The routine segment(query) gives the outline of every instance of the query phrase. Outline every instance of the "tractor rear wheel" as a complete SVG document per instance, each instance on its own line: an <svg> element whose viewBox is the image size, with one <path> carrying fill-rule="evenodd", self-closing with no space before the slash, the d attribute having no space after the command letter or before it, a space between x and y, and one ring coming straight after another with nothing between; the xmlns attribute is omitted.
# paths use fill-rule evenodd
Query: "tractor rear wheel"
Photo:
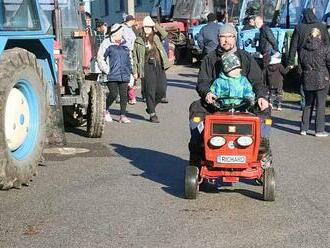
<svg viewBox="0 0 330 248"><path fill-rule="evenodd" d="M99 138L102 136L104 128L104 123L105 99L105 95L102 87L101 84L93 82L91 85L89 95L89 99L87 115L87 133L88 137L93 138Z"/></svg>
<svg viewBox="0 0 330 248"><path fill-rule="evenodd" d="M197 167L193 166L187 166L185 172L185 198L188 199L196 199L198 194L199 186L198 182L199 170Z"/></svg>
<svg viewBox="0 0 330 248"><path fill-rule="evenodd" d="M265 168L263 172L263 199L266 201L274 201L275 199L275 171L273 167L267 167L269 168Z"/></svg>
<svg viewBox="0 0 330 248"><path fill-rule="evenodd" d="M34 55L26 50L19 48L15 48L4 51L0 58L0 158L0 189L20 188L23 185L28 185L34 174L35 176L37 166L40 161L43 149L46 132L46 119L47 103L42 70L38 64Z"/></svg>

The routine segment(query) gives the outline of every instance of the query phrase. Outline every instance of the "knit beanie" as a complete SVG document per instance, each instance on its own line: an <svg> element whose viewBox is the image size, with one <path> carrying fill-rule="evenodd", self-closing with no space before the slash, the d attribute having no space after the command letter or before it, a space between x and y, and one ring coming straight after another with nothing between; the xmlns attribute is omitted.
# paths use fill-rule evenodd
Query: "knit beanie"
<svg viewBox="0 0 330 248"><path fill-rule="evenodd" d="M221 25L219 29L219 33L218 34L219 36L225 34L229 34L227 33L234 35L236 39L237 37L237 32L235 28L232 24L227 23L222 25Z"/></svg>
<svg viewBox="0 0 330 248"><path fill-rule="evenodd" d="M239 58L233 53L226 53L221 57L223 68L223 72L226 74L235 69L240 68L241 68L241 63Z"/></svg>

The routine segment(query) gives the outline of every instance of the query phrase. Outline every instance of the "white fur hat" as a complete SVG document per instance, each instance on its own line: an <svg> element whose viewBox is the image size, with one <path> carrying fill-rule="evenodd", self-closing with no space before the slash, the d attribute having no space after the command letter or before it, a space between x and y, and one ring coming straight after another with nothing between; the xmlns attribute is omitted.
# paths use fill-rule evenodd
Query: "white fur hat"
<svg viewBox="0 0 330 248"><path fill-rule="evenodd" d="M269 64L272 64L270 65L275 64L280 64L281 62L281 57L277 56L272 56Z"/></svg>
<svg viewBox="0 0 330 248"><path fill-rule="evenodd" d="M116 23L111 26L110 34L111 36L115 34L115 33L119 31L124 27L120 24Z"/></svg>
<svg viewBox="0 0 330 248"><path fill-rule="evenodd" d="M143 20L143 27L154 27L155 25L155 23L150 16L146 16Z"/></svg>

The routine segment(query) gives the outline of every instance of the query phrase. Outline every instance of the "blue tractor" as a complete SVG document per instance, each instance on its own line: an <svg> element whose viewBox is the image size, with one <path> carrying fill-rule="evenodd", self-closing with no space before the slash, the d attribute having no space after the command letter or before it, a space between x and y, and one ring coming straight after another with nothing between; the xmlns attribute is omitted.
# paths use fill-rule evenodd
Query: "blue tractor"
<svg viewBox="0 0 330 248"><path fill-rule="evenodd" d="M84 53L80 44L86 35L85 29L82 29L82 16L66 16L62 18L61 11L72 9L72 13L78 13L78 1L61 0L60 4L57 0L2 0L0 4L0 116L0 189L19 188L23 185L28 185L35 174L38 163L40 163L45 143L64 144L62 104L74 109L79 107L85 111L84 116L87 120L87 134L91 137L99 137L102 133L104 121L102 113L104 106L104 97L102 89L96 84L87 80L87 74L83 73L81 54ZM79 20L80 26L68 26L63 22L74 19ZM96 99L100 100L100 108L97 104Z"/></svg>
<svg viewBox="0 0 330 248"><path fill-rule="evenodd" d="M0 132L0 188L5 189L13 187L19 188L23 184L28 184L32 176L36 171L36 166L40 160L46 136L47 110L49 106L56 106L59 101L56 94L56 71L53 48L54 40L53 35L47 35L47 29L50 25L46 18L42 19L42 12L37 2L29 1L0 1L0 49L1 53L0 60L0 102L1 127Z"/></svg>

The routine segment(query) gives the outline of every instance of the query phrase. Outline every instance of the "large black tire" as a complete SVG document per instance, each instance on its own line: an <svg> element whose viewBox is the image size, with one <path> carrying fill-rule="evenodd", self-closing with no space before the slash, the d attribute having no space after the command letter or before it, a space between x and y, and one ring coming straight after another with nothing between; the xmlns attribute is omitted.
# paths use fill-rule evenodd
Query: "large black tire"
<svg viewBox="0 0 330 248"><path fill-rule="evenodd" d="M199 170L197 167L193 166L188 166L186 167L185 176L185 198L188 199L196 199L199 189L198 179L199 175Z"/></svg>
<svg viewBox="0 0 330 248"><path fill-rule="evenodd" d="M275 171L273 167L267 167L269 168L265 168L263 172L263 199L266 201L274 201L275 199Z"/></svg>
<svg viewBox="0 0 330 248"><path fill-rule="evenodd" d="M36 58L32 53L20 48L14 48L3 52L0 58L0 189L21 188L21 185L28 185L36 171L37 166L41 158L44 145L46 130L47 103L46 99L45 88L46 83L44 83L42 70L37 63ZM19 144L19 148L14 148L10 146L5 127L7 123L11 124L12 116L18 116L21 118L19 124L29 125L25 128L27 136ZM26 97L22 99L21 105L26 100L24 104L28 106L29 112L21 112L20 108L11 109L6 114L6 106L12 106L6 101L9 99L17 99L8 95L14 91L18 91ZM16 139L16 134L11 138ZM17 130L16 126L11 129ZM25 121L27 117L29 121Z"/></svg>
<svg viewBox="0 0 330 248"><path fill-rule="evenodd" d="M83 108L80 104L77 109L74 105L70 106L63 106L63 114L64 126L70 128L80 127L84 125L86 125L86 120L82 111L80 111L80 108ZM74 115L75 111L79 115L75 116ZM78 108L78 112L77 110Z"/></svg>
<svg viewBox="0 0 330 248"><path fill-rule="evenodd" d="M104 128L104 122L105 100L105 95L102 87L101 84L97 83L92 83L91 86L89 94L89 100L87 116L87 133L88 137L93 138L99 138L102 136Z"/></svg>
<svg viewBox="0 0 330 248"><path fill-rule="evenodd" d="M181 46L177 46L175 49L175 64L180 65L191 65L193 61L193 57L191 52L187 47Z"/></svg>

